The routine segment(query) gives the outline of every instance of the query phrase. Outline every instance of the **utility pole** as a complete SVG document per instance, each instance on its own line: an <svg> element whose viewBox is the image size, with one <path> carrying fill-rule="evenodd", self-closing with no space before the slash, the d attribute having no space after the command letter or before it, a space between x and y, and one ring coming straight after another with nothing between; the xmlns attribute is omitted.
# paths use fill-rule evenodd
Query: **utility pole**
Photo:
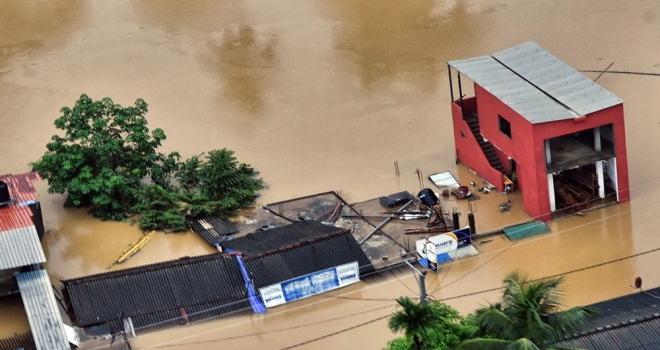
<svg viewBox="0 0 660 350"><path fill-rule="evenodd" d="M421 272L418 270L411 264L406 260L403 261L414 271L416 280L417 280L420 290L420 303L424 305L427 304L427 298L425 284L425 276L427 272L428 271L421 271Z"/></svg>

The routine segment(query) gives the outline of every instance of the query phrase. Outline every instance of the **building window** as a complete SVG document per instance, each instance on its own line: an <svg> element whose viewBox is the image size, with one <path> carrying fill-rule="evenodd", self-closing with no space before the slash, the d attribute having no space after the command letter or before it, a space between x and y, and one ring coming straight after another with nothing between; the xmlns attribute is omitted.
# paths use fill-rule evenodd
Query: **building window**
<svg viewBox="0 0 660 350"><path fill-rule="evenodd" d="M464 138L465 140L466 137L464 133L463 132L462 130L460 133L462 138Z"/></svg>
<svg viewBox="0 0 660 350"><path fill-rule="evenodd" d="M499 127L500 131L510 138L511 138L511 127L510 122L505 119L501 116L498 115L499 119Z"/></svg>

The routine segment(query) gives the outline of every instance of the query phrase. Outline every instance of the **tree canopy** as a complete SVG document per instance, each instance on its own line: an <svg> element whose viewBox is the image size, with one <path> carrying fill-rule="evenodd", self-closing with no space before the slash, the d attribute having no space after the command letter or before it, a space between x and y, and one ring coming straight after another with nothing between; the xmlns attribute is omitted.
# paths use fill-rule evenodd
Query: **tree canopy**
<svg viewBox="0 0 660 350"><path fill-rule="evenodd" d="M171 229L177 231L186 229L186 215L214 214L224 218L232 214L238 209L252 206L265 185L257 172L247 164L239 163L230 149L211 150L202 160L198 155L181 162L179 153L175 152L166 155L157 151L166 136L162 129L157 128L150 132L145 115L148 111L148 104L143 100L138 98L133 106L123 107L106 97L97 102L83 93L73 108L65 107L61 109L61 116L55 120L56 128L65 131L64 136L54 135L48 144L46 153L31 165L44 179L48 180L50 193L66 194L65 206L82 207L91 207L91 212L95 217L120 221L132 214L139 214L139 224L142 229Z"/></svg>
<svg viewBox="0 0 660 350"><path fill-rule="evenodd" d="M480 333L492 339L478 338L462 342L456 349L464 350L477 349L552 349L550 345L575 332L579 332L593 314L593 310L587 307L576 307L562 311L563 295L559 287L563 281L563 277L536 281L530 281L522 274L515 272L508 275L504 281L503 301L475 311L476 322L480 329Z"/></svg>
<svg viewBox="0 0 660 350"><path fill-rule="evenodd" d="M417 303L406 297L399 297L396 302L403 308L393 314L388 323L389 328L394 332L403 331L405 336L388 342L388 350L407 350L411 349L418 350L449 350L462 341L473 337L478 329L475 325L461 316L457 311L446 304L436 301L425 304Z"/></svg>

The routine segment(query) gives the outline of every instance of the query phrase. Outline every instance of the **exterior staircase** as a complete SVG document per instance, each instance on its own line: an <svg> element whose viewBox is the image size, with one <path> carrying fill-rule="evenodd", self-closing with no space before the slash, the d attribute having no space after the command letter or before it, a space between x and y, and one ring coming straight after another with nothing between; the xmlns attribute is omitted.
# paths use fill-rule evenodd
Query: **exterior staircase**
<svg viewBox="0 0 660 350"><path fill-rule="evenodd" d="M468 124L472 132L479 144L484 154L492 167L502 173L504 173L505 169L498 156L492 144L488 141L484 140L483 136L480 133L480 126L476 111L472 115L468 116L465 120Z"/></svg>

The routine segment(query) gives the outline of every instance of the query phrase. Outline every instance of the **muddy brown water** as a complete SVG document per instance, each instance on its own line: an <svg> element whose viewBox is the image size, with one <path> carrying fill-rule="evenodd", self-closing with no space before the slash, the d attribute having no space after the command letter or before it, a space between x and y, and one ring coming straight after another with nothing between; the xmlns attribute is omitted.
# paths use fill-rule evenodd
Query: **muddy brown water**
<svg viewBox="0 0 660 350"><path fill-rule="evenodd" d="M621 2L617 1L434 1L400 2L328 0L306 1L198 1L182 4L176 1L66 1L30 2L11 0L0 2L0 173L18 173L30 170L28 163L40 157L51 135L57 133L52 124L62 106L71 106L82 92L96 99L108 96L125 106L141 96L150 104L149 126L163 128L168 137L161 150L178 151L185 157L223 147L235 150L239 159L258 168L269 187L259 200L266 203L337 189L350 203L404 190L418 191L416 168L426 175L447 170L464 179L455 162L445 61L489 54L532 39L577 69L604 69L613 61L612 69L660 73L659 3L652 1ZM427 285L435 298L444 299L464 313L498 297L496 292L457 297L499 286L505 273L520 268L534 277L554 275L660 248L657 232L660 191L658 150L660 77L605 74L597 81L625 101L626 123L632 202L551 223L553 233L513 243L499 238L480 246L481 255L445 266L439 275L428 277ZM221 347L262 348L312 348L381 349L394 335L386 328L386 317L396 308L390 299L416 291L414 278L405 276L378 284L358 285L272 310L266 315L235 318L142 336L134 342L138 348L214 348ZM59 277L68 278L100 272L141 232L132 225L93 220L82 210L61 209L62 198L45 194L43 185L40 189L49 233L44 240L50 276L56 286ZM650 253L566 275L567 306L589 303L631 292L630 283L639 275L647 288L660 285L656 269L660 253ZM212 252L198 236L190 234L159 235L124 267ZM27 331L27 320L18 306L0 308L1 334ZM476 217L483 228L501 226L502 216ZM393 161L398 160L401 176L395 177Z"/></svg>

